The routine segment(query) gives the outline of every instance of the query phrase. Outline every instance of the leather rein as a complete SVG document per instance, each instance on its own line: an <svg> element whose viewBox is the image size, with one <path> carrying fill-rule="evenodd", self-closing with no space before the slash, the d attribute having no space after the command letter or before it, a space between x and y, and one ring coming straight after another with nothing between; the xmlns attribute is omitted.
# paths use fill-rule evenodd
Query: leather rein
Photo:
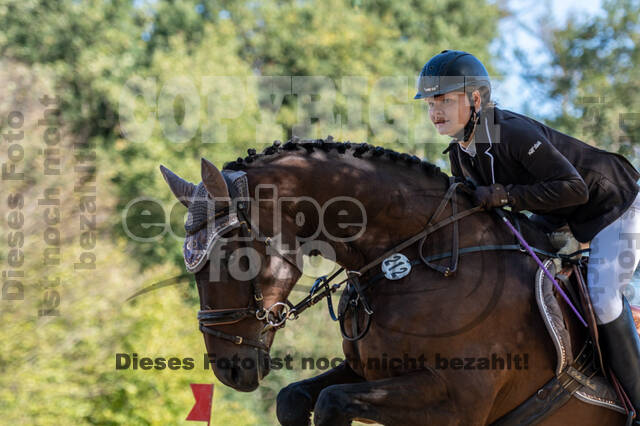
<svg viewBox="0 0 640 426"><path fill-rule="evenodd" d="M267 346L263 341L244 337L215 330L213 327L233 324L248 318L254 318L265 324L260 334L264 335L267 331L284 327L288 319L296 319L300 313L326 297L331 315L336 320L331 303L331 294L347 281L360 293L356 277L360 276L383 261L389 256L402 250L421 240L419 248L420 253L428 235L448 225L453 223L453 244L450 263L447 267L431 263L420 254L421 261L427 266L448 276L457 269L459 255L458 244L458 221L483 209L479 206L457 213L456 190L462 183L450 178L450 184L440 204L429 220L424 230L392 248L357 270L350 270L346 272L348 278L339 283L329 285L345 268L341 268L329 278L323 277L317 279L309 295L296 305L291 304L288 300L284 302L277 302L267 308L264 307L262 290L254 277L250 281L253 297L246 308L202 309L197 314L201 332L240 345L247 345L268 351ZM254 232L267 247L271 247L271 239L262 235L259 230L247 220L249 203L239 202L238 212L241 219L240 228L242 237L247 237ZM298 268L297 262L274 246L272 247L277 254L289 263ZM452 215L441 221L434 223L444 211L450 201L452 206ZM364 306L368 313L372 312L362 297ZM275 310L282 307L279 314ZM317 291L321 286L323 291Z"/></svg>

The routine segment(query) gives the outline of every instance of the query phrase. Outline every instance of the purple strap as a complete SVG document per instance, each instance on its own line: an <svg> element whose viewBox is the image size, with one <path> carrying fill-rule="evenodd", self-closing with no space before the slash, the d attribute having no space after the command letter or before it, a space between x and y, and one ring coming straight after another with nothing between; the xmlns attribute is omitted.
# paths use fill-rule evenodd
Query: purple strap
<svg viewBox="0 0 640 426"><path fill-rule="evenodd" d="M565 293L548 270L533 251L532 249L522 236L509 221L505 215L503 211L496 209L496 210L506 224L519 241L538 264L542 269L547 276L552 282L557 290L561 295L565 301L571 308L577 317L585 327L588 327L587 324Z"/></svg>

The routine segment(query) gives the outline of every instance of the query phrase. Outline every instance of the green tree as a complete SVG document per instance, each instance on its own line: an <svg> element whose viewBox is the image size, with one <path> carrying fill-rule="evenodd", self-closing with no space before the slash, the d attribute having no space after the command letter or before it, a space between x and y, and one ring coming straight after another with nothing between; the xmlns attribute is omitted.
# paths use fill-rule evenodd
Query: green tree
<svg viewBox="0 0 640 426"><path fill-rule="evenodd" d="M637 78L637 70L640 65L640 53L637 48L640 38L640 2L636 0L605 0L602 6L604 12L593 16L571 16L565 25L555 25L543 39L552 59L548 71L535 73L532 81L542 86L549 97L558 105L559 113L550 120L550 124L591 144L626 155L632 160L636 158L640 136L640 100L636 95L640 89L640 83Z"/></svg>
<svg viewBox="0 0 640 426"><path fill-rule="evenodd" d="M425 60L445 47L470 50L491 66L488 50L501 12L494 3L453 0L425 4L384 1L358 2L343 0L328 1L206 2L195 1L115 2L35 1L24 2L11 1L0 7L0 51L3 56L32 65L52 74L62 101L62 117L79 142L99 146L99 154L108 166L100 171L109 175L118 192L118 210L139 196L154 196L169 202L170 196L156 169L161 161L197 182L197 160L204 155L221 165L251 148L296 134L305 137L324 137L331 133L336 139L363 141L388 146L435 159L446 141L427 122L423 104L411 100L416 76ZM131 243L129 250L143 268L172 256L179 265L178 241L167 238L149 243ZM264 76L313 76L312 80L296 80L303 86L308 84L312 94L291 93L283 97L281 107L274 106ZM245 83L237 86L207 85L207 76L231 76ZM142 143L130 134L132 118L152 118L137 128L147 132ZM168 136L167 125L186 129L187 141ZM113 218L113 235L127 238L120 219ZM314 111L313 98L325 99L321 114ZM179 92L185 83L194 87L195 96ZM220 119L236 107L241 112L229 119ZM180 228L180 210L173 220L175 230ZM164 107L165 115L159 110L163 99L174 103ZM165 220L157 208L152 221ZM212 99L228 100L216 104L218 108L210 108ZM134 115L122 117L123 107Z"/></svg>
<svg viewBox="0 0 640 426"><path fill-rule="evenodd" d="M444 141L429 127L421 104L412 100L415 78L425 60L445 48L469 49L490 65L488 48L501 12L491 1L447 0L441 2L333 1L141 1L10 0L0 3L0 80L4 92L0 102L0 132L6 130L9 110L25 111L24 184L3 185L4 191L21 192L30 208L47 187L55 185L61 188L61 263L55 269L42 266L44 216L37 210L25 214L25 302L1 302L0 407L5 422L19 424L169 424L182 420L192 404L188 382L212 381L211 371L195 371L178 375L167 372L115 371L115 352L136 352L150 356L197 356L205 349L195 319L194 289L186 285L157 291L125 304L123 299L143 286L183 272L179 235L183 228L184 206L170 211L175 201L157 170L161 162L195 183L199 180L199 160L202 155L221 165L251 149L291 135L295 130L343 139L362 140L436 158ZM270 424L274 419L275 393L286 383L322 372L298 369L273 371L254 395L239 394L219 385L214 400L214 424ZM81 253L74 153L89 153L97 152L95 180L98 195L96 229L98 236L96 269L86 273L75 272L72 264ZM272 354L331 358L340 355L340 339L335 324L328 327L324 309L316 308L278 334ZM43 113L36 94L46 93L59 96L61 176L42 177L43 126L37 124ZM47 288L41 279L49 275L60 278L61 316L41 319L36 314ZM282 108L273 107L270 89L304 76L312 76L312 93L283 95ZM327 125L329 116L316 117L312 100L328 98L328 114L344 117L359 109L362 115L338 128ZM157 228L141 226L169 221L178 239L167 233L146 243L130 237L124 225L149 238ZM131 210L131 222L122 219L124 209L139 197L154 197L161 204L141 204ZM5 262L9 254L4 246L0 248L0 259ZM7 203L0 205L1 216L7 218ZM6 241L8 229L2 226L0 236ZM309 126L295 126L308 119ZM6 163L6 149L0 155Z"/></svg>
<svg viewBox="0 0 640 426"><path fill-rule="evenodd" d="M471 50L491 68L491 59L488 53L489 44L496 35L496 23L503 13L496 4L485 2L453 1L432 2L356 1L334 0L325 2L305 1L271 1L258 3L222 1L223 14L236 24L242 41L238 55L246 60L259 75L326 76L335 83L337 94L333 113L345 120L349 113L349 101L362 107L362 114L353 126L348 123L336 137L343 139L366 140L371 143L390 146L428 157L437 157L445 139L439 137L428 123L421 103L412 101L415 79L426 60L443 49ZM285 99L279 121L290 135L296 119L295 109L301 101L300 97ZM343 77L361 76L363 81L350 81Z"/></svg>

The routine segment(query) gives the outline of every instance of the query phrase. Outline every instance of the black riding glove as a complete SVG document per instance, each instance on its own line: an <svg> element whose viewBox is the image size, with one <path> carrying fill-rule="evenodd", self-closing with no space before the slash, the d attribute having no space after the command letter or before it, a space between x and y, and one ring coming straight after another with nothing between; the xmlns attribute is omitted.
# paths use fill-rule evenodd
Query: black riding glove
<svg viewBox="0 0 640 426"><path fill-rule="evenodd" d="M475 203L487 210L496 207L501 207L508 204L512 204L512 199L505 188L502 184L495 184L488 186L478 186L473 193Z"/></svg>

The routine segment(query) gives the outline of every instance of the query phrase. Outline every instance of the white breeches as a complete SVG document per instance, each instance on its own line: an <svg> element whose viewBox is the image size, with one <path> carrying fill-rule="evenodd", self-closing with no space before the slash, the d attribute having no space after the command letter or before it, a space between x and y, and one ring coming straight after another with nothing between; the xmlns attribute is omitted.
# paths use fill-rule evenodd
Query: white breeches
<svg viewBox="0 0 640 426"><path fill-rule="evenodd" d="M588 266L588 286L598 323L603 324L610 322L618 318L622 310L622 294L631 302L637 290L630 284L635 270L640 260L640 192L631 206L617 219L598 233L591 242L591 249Z"/></svg>

